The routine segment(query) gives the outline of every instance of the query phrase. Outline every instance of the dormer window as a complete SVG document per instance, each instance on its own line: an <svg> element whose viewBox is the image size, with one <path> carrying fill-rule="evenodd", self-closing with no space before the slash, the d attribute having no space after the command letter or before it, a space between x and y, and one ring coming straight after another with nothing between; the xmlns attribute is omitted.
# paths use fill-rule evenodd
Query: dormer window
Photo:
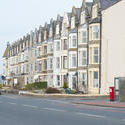
<svg viewBox="0 0 125 125"><path fill-rule="evenodd" d="M81 24L84 24L85 22L85 12L84 10L81 14Z"/></svg>
<svg viewBox="0 0 125 125"><path fill-rule="evenodd" d="M97 8L97 4L93 6L92 13L92 18L96 18L98 15Z"/></svg>
<svg viewBox="0 0 125 125"><path fill-rule="evenodd" d="M75 17L72 17L71 20L71 29L75 28Z"/></svg>
<svg viewBox="0 0 125 125"><path fill-rule="evenodd" d="M59 23L56 27L56 34L59 34Z"/></svg>

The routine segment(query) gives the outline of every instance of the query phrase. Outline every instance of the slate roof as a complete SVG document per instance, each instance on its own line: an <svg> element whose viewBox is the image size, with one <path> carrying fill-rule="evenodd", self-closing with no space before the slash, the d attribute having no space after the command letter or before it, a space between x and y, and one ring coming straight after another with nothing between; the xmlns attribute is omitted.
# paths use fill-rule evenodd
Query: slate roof
<svg viewBox="0 0 125 125"><path fill-rule="evenodd" d="M118 2L122 0L98 0L99 2L99 8L102 10L104 10L112 6Z"/></svg>

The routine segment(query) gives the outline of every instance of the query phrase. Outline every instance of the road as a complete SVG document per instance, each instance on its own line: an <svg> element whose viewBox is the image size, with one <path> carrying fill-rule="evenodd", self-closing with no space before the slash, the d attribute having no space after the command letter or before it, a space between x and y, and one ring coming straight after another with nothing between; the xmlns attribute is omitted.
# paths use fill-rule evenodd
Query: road
<svg viewBox="0 0 125 125"><path fill-rule="evenodd" d="M125 109L117 108L91 106L74 104L73 102L75 101L79 101L81 99L67 99L47 98L39 98L29 97L14 95L1 95L0 98L0 125L125 125Z"/></svg>

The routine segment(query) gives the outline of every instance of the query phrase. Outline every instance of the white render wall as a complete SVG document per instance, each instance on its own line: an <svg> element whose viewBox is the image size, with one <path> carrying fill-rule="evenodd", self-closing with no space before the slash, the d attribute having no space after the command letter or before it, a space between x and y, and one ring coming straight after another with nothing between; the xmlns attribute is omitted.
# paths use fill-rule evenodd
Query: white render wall
<svg viewBox="0 0 125 125"><path fill-rule="evenodd" d="M119 2L106 10L105 9L102 13L102 70L102 76L101 80L102 86L101 93L109 94L109 88L110 86L114 86L114 78L117 77L125 77L125 14L124 16L125 8L125 0L123 0Z"/></svg>

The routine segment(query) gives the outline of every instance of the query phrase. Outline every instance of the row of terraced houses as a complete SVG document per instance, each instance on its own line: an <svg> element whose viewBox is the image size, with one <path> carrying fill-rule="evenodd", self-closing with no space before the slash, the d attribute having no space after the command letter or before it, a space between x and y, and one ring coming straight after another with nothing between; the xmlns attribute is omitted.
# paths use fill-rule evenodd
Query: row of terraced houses
<svg viewBox="0 0 125 125"><path fill-rule="evenodd" d="M109 87L114 85L114 77L121 77L125 76L125 72L123 66L125 63L124 55L125 49L125 40L121 34L125 33L121 25L122 23L124 26L125 19L124 15L120 16L120 14L124 12L125 0L93 0L93 2L87 2L83 0L82 5L80 8L73 7L71 12L65 13L63 17L58 15L56 20L51 19L49 24L45 23L45 25L35 29L35 31L32 31L23 37L16 41L11 44L8 43L6 50L3 57L3 64L4 76L6 77L5 84L11 84L18 83L23 87L28 84L41 81L47 81L48 86L58 88L63 87L65 81L70 89L77 89L86 93L101 94L108 94L109 90Z"/></svg>

